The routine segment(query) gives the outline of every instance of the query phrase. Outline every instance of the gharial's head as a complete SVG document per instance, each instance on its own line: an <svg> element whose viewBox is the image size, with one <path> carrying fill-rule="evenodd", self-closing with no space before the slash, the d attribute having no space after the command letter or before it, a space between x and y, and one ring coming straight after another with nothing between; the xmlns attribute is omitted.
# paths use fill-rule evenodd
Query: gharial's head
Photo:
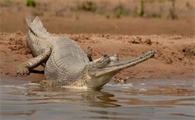
<svg viewBox="0 0 195 120"><path fill-rule="evenodd" d="M95 88L100 88L108 82L110 81L113 76L123 69L133 66L146 60L150 58L154 57L155 53L155 51L150 51L144 54L126 61L119 61L118 55L116 53L115 55L110 57L107 55L105 55L101 58L89 63L89 64L85 66L83 73L81 77L77 82L73 83L75 87L76 86L84 86L88 88L92 88L97 89Z"/></svg>

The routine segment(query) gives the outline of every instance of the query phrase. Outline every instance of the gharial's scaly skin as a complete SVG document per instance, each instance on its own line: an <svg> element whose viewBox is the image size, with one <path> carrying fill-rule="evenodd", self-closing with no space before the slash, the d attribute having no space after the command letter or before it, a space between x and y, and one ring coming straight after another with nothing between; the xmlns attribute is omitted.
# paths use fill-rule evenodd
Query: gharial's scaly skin
<svg viewBox="0 0 195 120"><path fill-rule="evenodd" d="M39 18L37 16L33 21L27 16L27 23L29 27L29 31L27 37L27 45L31 50L33 54L34 58L20 64L18 68L17 73L22 75L26 75L30 73L29 69L33 69L35 67L42 64L45 68L44 73L47 80L40 83L47 84L53 86L57 86L61 85L66 86L93 88L99 88L106 84L116 74L123 69L133 66L146 60L152 57L154 57L155 53L154 51L150 51L138 57L125 61L120 62L117 53L113 56L109 57L106 53L102 58L92 61L91 56L84 51L78 46L76 42L68 38L62 37L56 37L52 36L47 32Z"/></svg>

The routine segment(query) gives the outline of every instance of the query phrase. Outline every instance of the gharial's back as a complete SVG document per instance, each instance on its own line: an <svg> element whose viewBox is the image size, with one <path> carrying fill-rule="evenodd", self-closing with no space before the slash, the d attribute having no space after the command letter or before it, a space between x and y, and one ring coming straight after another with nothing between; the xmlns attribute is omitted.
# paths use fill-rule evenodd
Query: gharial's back
<svg viewBox="0 0 195 120"><path fill-rule="evenodd" d="M85 65L89 63L89 60L85 52L78 46L76 42L68 38L62 37L57 37L50 35L50 34L44 27L42 23L38 17L36 17L32 22L30 18L27 18L27 22L30 28L29 32L27 36L27 43L29 47L32 51L34 56L39 56L45 52L46 51L50 51L50 54L48 54L48 58L44 60L46 64L45 65L45 69L44 73L46 78L50 80L53 80L74 81L79 77L85 66Z"/></svg>
<svg viewBox="0 0 195 120"><path fill-rule="evenodd" d="M56 80L63 80L74 81L78 79L83 71L85 65L89 63L89 60L85 52L77 45L75 41L68 39L70 38L58 37L53 37L52 40L52 52L47 62L46 61L45 71L45 75L47 79Z"/></svg>

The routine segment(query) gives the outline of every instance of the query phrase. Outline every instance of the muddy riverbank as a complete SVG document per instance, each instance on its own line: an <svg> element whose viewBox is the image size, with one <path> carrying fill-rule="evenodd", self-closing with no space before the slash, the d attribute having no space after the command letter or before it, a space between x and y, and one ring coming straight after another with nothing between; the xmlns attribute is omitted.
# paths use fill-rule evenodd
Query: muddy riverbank
<svg viewBox="0 0 195 120"><path fill-rule="evenodd" d="M98 58L105 54L107 54L111 56L116 53L119 54L119 59L124 60L140 55L150 50L156 50L156 57L149 60L136 66L127 69L122 71L115 76L115 78L119 78L130 77L138 78L145 77L153 79L183 79L194 78L195 64L194 60L195 54L195 45L194 36L190 37L185 37L176 35L171 36L165 35L157 36L159 35L137 36L120 35L98 34L56 34L59 36L65 36L69 37L74 40L85 50L92 55L93 59ZM3 78L16 78L32 80L40 80L44 79L44 75L41 73L44 69L41 65L36 69L37 71L27 76L20 76L16 74L16 70L18 65L22 62L31 58L32 58L31 52L26 44L26 34L21 32L11 33L5 33L1 32L0 35L0 76Z"/></svg>

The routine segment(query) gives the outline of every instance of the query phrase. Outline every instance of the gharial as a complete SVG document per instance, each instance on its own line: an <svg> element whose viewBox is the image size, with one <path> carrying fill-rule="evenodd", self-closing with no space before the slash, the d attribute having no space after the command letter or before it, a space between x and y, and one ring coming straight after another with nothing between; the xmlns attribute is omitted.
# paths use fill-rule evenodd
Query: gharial
<svg viewBox="0 0 195 120"><path fill-rule="evenodd" d="M76 42L68 38L64 37L52 36L44 27L38 16L32 21L30 17L27 17L26 19L29 27L29 31L27 37L27 45L31 50L34 58L28 60L20 64L17 70L17 74L25 75L30 73L29 69L32 69L40 65L44 65L44 74L47 80L52 80L59 84L69 86L78 87L95 88L100 88L104 85L110 81L113 76L123 69L133 66L155 56L155 51L150 50L150 51L140 56L131 59L126 61L119 61L118 55L116 54L110 57L106 54L99 59L93 61L90 56L83 50L78 46Z"/></svg>

